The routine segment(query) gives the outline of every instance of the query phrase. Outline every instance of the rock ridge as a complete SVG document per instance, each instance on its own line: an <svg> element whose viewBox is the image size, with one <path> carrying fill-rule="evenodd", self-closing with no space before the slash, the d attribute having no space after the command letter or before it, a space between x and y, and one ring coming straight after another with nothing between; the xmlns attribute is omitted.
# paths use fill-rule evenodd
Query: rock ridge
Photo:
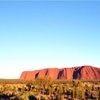
<svg viewBox="0 0 100 100"><path fill-rule="evenodd" d="M26 71L22 72L21 77L20 75L20 79L28 80L32 80L38 78L50 77L50 78L54 80L61 79L71 80L72 79L87 80L96 80L100 79L100 68L95 67L87 65L83 65L85 66L81 66L69 68L47 68L39 70L30 71Z"/></svg>

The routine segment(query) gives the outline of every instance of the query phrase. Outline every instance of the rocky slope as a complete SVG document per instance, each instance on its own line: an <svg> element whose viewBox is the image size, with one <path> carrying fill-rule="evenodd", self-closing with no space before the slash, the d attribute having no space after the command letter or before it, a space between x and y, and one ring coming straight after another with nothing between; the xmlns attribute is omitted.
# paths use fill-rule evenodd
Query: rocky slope
<svg viewBox="0 0 100 100"><path fill-rule="evenodd" d="M42 78L46 76L46 77L50 77L50 78L55 80L58 79L66 79L68 80L73 79L88 80L93 80L100 79L100 68L98 68L91 66L78 66L80 67L65 68L60 68L62 69L56 68L48 68L40 70L30 71L26 71L22 72L21 77L20 75L20 79L28 79L30 80L38 78Z"/></svg>

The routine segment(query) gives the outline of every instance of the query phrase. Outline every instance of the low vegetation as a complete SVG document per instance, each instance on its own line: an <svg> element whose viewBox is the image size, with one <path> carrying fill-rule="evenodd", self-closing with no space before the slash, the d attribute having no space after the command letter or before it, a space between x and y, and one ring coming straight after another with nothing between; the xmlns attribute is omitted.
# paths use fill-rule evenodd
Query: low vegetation
<svg viewBox="0 0 100 100"><path fill-rule="evenodd" d="M65 80L58 80L54 81L49 78L38 78L35 80L29 80L0 80L0 100L100 100L100 81L88 81L72 80L69 81Z"/></svg>

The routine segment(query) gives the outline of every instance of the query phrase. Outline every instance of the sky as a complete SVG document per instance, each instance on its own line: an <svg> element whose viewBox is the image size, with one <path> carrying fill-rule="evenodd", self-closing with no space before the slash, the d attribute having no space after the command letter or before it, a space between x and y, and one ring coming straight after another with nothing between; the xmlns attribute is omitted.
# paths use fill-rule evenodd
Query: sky
<svg viewBox="0 0 100 100"><path fill-rule="evenodd" d="M91 65L96 67L100 67L100 1L46 1L29 1L31 2L25 1L18 1L4 1L0 1L0 78L8 78L12 79L19 78L22 72L22 71L29 70L31 71L34 70L46 68L57 68L72 67L86 65Z"/></svg>

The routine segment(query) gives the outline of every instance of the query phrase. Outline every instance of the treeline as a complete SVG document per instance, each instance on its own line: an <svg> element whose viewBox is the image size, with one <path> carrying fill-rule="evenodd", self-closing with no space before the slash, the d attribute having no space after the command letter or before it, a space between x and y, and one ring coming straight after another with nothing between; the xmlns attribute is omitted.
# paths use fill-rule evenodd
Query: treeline
<svg viewBox="0 0 100 100"><path fill-rule="evenodd" d="M38 78L35 80L4 80L0 81L0 100L90 100L100 100L100 81L88 81L72 80L68 80L70 81L64 80L57 80L55 81L50 79L50 78L44 77L46 78Z"/></svg>

